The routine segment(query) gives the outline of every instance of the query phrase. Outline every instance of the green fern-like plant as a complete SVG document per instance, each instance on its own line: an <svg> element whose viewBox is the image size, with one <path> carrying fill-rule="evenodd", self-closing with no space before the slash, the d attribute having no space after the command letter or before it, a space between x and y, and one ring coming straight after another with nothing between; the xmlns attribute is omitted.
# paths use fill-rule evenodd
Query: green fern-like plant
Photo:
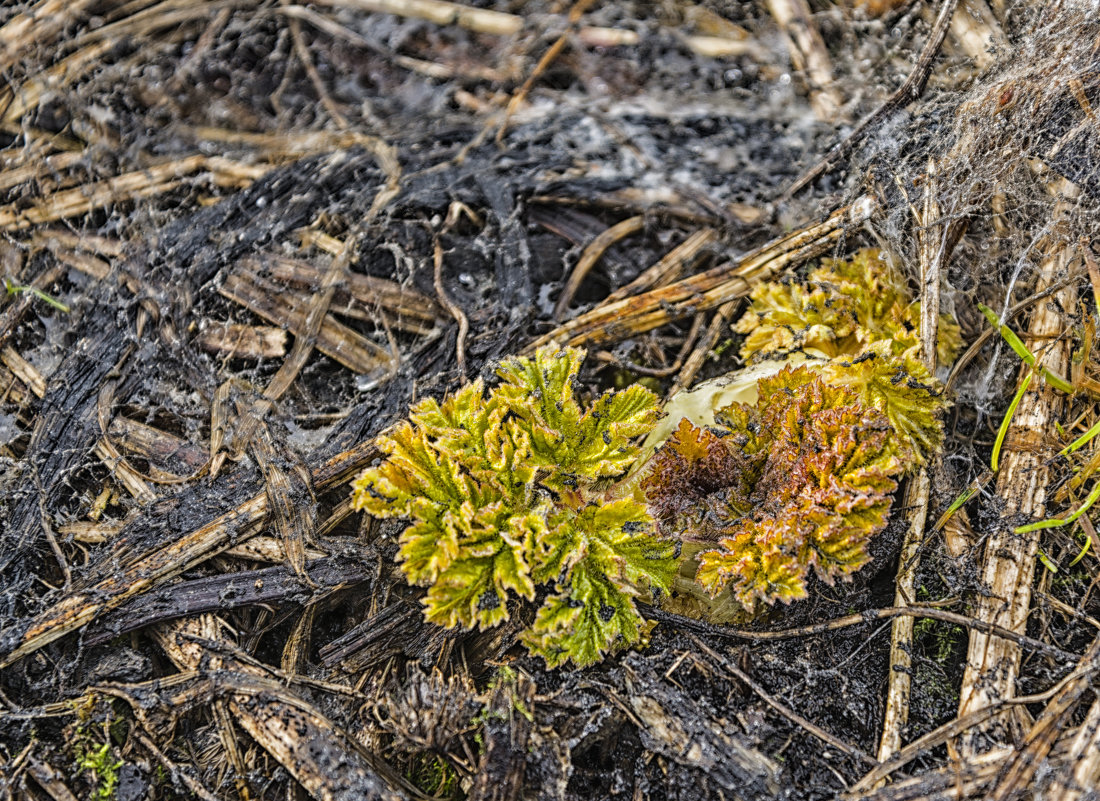
<svg viewBox="0 0 1100 801"><path fill-rule="evenodd" d="M377 439L387 459L364 472L353 484L353 505L379 518L409 518L412 522L401 536L398 559L410 583L429 588L424 602L426 619L445 627L490 628L508 619L521 599L533 602L544 588L547 594L523 640L532 653L543 656L551 668L570 660L579 666L590 665L612 650L640 642L650 629L633 602L655 590L668 591L675 571L675 543L658 535L646 505L632 498L610 498L603 485L631 465L640 452L632 440L650 431L658 416L657 397L639 385L604 394L586 409L575 398L574 385L584 350L543 348L532 357L506 360L497 372L502 382L488 391L480 379L440 402L430 398L413 407L408 420L400 423Z"/></svg>
<svg viewBox="0 0 1100 801"><path fill-rule="evenodd" d="M426 587L425 618L444 627L489 628L508 620L524 602L540 604L520 640L550 666L594 664L609 652L643 641L651 628L634 603L655 591L707 596L704 614L729 605L743 611L805 597L812 574L829 583L849 576L869 561L869 543L886 526L897 481L939 447L943 435L938 413L946 403L935 379L916 357L919 308L910 301L904 281L876 251L862 251L849 260L825 260L805 284L764 283L754 292L751 310L735 327L747 336L742 356L754 363L748 372L680 396L667 407L669 426L658 426L658 399L640 385L604 394L587 407L578 402L574 387L585 351L550 348L504 362L491 389L478 379L442 401L425 400L377 440L386 458L354 482L354 505L376 516L411 520L400 538L398 558L409 583ZM959 347L958 327L948 318L941 320L940 358L949 358ZM690 557L678 564L681 543Z"/></svg>
<svg viewBox="0 0 1100 801"><path fill-rule="evenodd" d="M938 383L918 357L920 304L912 299L903 276L879 250L865 248L847 259L824 259L804 283L765 282L754 289L749 310L734 325L735 330L746 335L741 352L742 358L753 363L770 362L780 366L794 355L808 359L808 366L819 371L827 382L854 390L862 402L884 413L900 436L910 443L915 465L940 446L943 434L937 413L946 405ZM939 315L937 353L940 363L950 364L962 346L960 327L948 314Z"/></svg>
<svg viewBox="0 0 1100 801"><path fill-rule="evenodd" d="M818 267L811 271L806 282L763 282L752 291L750 308L737 322L734 330L747 335L740 352L744 359L775 358L796 350L809 350L828 358L856 356L873 342L890 342L890 355L912 352L919 347L918 336L920 304L912 300L905 279L880 249L862 249L846 259L823 259ZM937 347L940 362L952 362L962 345L960 328L950 315L940 314Z"/></svg>
<svg viewBox="0 0 1100 801"><path fill-rule="evenodd" d="M670 402L664 430L680 427L661 445L651 437L647 445L656 451L643 469L641 485L662 532L684 538L694 586L677 585L682 594L698 598L697 586L711 597L693 602L701 612L719 620L733 613L805 597L812 573L827 583L849 576L869 560L869 542L886 526L898 478L921 464L943 441L939 412L946 404L940 385L917 357L919 306L911 300L905 280L877 250L863 250L846 260L823 260L805 282L766 282L754 289L750 309L734 327L746 336L741 356L753 365L739 377L723 379ZM940 320L939 358L949 362L961 345L958 325L944 314Z"/></svg>

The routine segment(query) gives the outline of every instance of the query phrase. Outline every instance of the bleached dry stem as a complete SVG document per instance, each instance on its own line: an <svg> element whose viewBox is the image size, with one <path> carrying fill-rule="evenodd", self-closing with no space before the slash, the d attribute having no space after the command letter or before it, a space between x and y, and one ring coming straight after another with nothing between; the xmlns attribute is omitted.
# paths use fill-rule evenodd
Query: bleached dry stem
<svg viewBox="0 0 1100 801"><path fill-rule="evenodd" d="M934 376L937 365L937 342L940 301L940 282L942 263L945 257L946 228L940 223L941 211L938 200L939 187L936 162L930 160L927 168L924 204L919 214L914 208L918 229L921 287L921 311L920 328L922 360ZM902 732L908 720L911 683L912 650L914 619L907 616L894 619L891 629L890 672L883 729L878 755L879 762L886 762L898 752L902 745ZM916 575L926 527L931 483L927 467L922 467L906 488L905 508L911 510L910 523L903 541L897 574L894 606L906 606L912 603L916 592Z"/></svg>
<svg viewBox="0 0 1100 801"><path fill-rule="evenodd" d="M523 16L439 0L320 0L319 5L335 8L348 8L369 12L386 13L408 18L423 19L441 26L453 25L481 33L502 36L518 35L524 28L526 22ZM767 60L768 52L757 41L723 36L705 35L688 35L682 39L692 51L703 57L717 58L747 55L762 61ZM641 43L642 37L634 30L585 25L577 31L576 37L580 42L593 46L634 46Z"/></svg>
<svg viewBox="0 0 1100 801"><path fill-rule="evenodd" d="M1023 395L1008 434L1005 453L995 491L1003 503L998 527L988 536L981 568L981 581L988 591L979 598L975 614L978 618L1018 632L1025 631L1030 608L1032 585L1040 532L1016 533L1019 521L1040 519L1046 516L1046 494L1049 483L1048 450L1037 446L1048 436L1062 411L1063 397L1045 383ZM972 631L960 698L959 713L960 717L1004 699L1015 697L1021 650L1013 643ZM1057 309L1072 307L1071 291L1066 288L1035 308L1028 331L1028 346L1043 366L1065 375L1069 357L1068 343L1059 340L1067 325ZM1061 223L1076 205L1077 187L1065 180L1054 188L1063 199L1056 204L1054 226L1039 272L1040 289L1053 283L1065 271L1072 252L1071 238L1061 231ZM1000 716L986 723L985 732L995 742L1012 742L1005 724L1022 723ZM986 748L978 732L971 732L960 744L962 755L973 756ZM1018 709L1020 718L1027 713Z"/></svg>
<svg viewBox="0 0 1100 801"><path fill-rule="evenodd" d="M225 699L227 709L233 720L290 773L313 798L323 801L352 797L358 791L365 797L401 801L407 797L369 767L331 721L259 666L208 650L202 643L223 640L220 623L213 615L207 614L200 617L156 627L155 637L175 665L182 671L205 670L220 676L229 690ZM337 752L344 755L339 765L341 782L334 782L332 759Z"/></svg>
<svg viewBox="0 0 1100 801"><path fill-rule="evenodd" d="M1063 763L1065 773L1056 778L1047 797L1051 801L1079 801L1100 784L1100 697L1093 702L1084 720L1073 736Z"/></svg>

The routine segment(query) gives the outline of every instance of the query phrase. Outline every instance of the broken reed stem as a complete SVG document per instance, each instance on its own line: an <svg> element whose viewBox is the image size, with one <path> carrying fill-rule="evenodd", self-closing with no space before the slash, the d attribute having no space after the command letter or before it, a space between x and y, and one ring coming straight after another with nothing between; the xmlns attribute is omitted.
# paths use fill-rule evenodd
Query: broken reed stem
<svg viewBox="0 0 1100 801"><path fill-rule="evenodd" d="M234 658L231 645L223 651L205 647L204 643L219 643L222 639L221 625L211 613L197 618L156 627L154 636L172 662L182 671L207 670L219 677L223 687L230 691L225 695L226 705L234 720L314 797L323 801L344 797L334 792L332 771L335 760L339 760L340 779L344 788L352 788L364 798L376 798L382 801L407 801L401 779L379 759L372 764L355 746L354 741L318 710L272 674L253 662Z"/></svg>
<svg viewBox="0 0 1100 801"><path fill-rule="evenodd" d="M559 322L563 319L575 295L587 275L611 245L645 229L646 220L644 215L637 215L623 220L607 228L592 240L585 248L573 269L555 305L553 319Z"/></svg>
<svg viewBox="0 0 1100 801"><path fill-rule="evenodd" d="M965 55L972 60L977 73L984 73L996 60L994 54L998 48L1007 46L1006 38L1000 26L985 0L964 0L964 13L954 14L951 19L950 32L953 40ZM925 17L929 22L933 21L930 14Z"/></svg>
<svg viewBox="0 0 1100 801"><path fill-rule="evenodd" d="M1052 801L1079 801L1100 784L1100 698L1096 698L1093 702L1069 744L1059 773L1049 790L1048 798Z"/></svg>
<svg viewBox="0 0 1100 801"><path fill-rule="evenodd" d="M604 301L606 303L617 301L648 290L652 288L666 285L679 277L688 262L695 258L704 248L718 239L718 232L712 228L703 228L693 233L628 284L610 293Z"/></svg>
<svg viewBox="0 0 1100 801"><path fill-rule="evenodd" d="M81 628L105 612L120 606L128 599L153 589L175 576L257 533L270 513L267 492L261 490L251 498L194 530L182 534L172 542L160 544L135 556L110 575L95 582L87 589L68 594L52 607L25 624L18 624L0 632L0 640L12 650L0 655L0 668L5 667L68 633ZM376 456L376 449L372 443L364 443L351 450L338 455L311 471L313 486L318 493L350 478ZM146 514L127 527L140 531L147 522Z"/></svg>
<svg viewBox="0 0 1100 801"><path fill-rule="evenodd" d="M1041 531L1020 532L1013 521L1045 518L1049 478L1048 453L1031 447L1010 448L1002 461L995 492L1004 502L1000 520L986 542L980 577L988 592L979 595L975 616L1012 631L1024 632L1030 610L1031 588ZM1015 695L1015 684L1022 654L1017 644L979 632L971 632L958 712L961 717ZM1046 354L1038 361L1054 373L1065 374L1069 363L1068 343L1059 338L1065 334L1066 322L1054 307L1073 308L1073 290L1064 289L1050 302L1035 307L1029 328L1028 350ZM1062 395L1045 383L1023 395L1010 430L1009 443L1041 442L1051 433L1054 421L1061 415ZM1046 245L1038 279L1040 287L1051 283L1066 272L1075 244L1066 239L1065 222L1076 206L1077 186L1064 180L1050 186L1049 191L1062 197L1055 205L1051 237ZM1018 740L1004 725L1023 722L998 719L982 727L994 742L1010 743ZM985 749L977 732L970 732L960 744L961 754L971 758ZM1020 380L1033 371L1026 365Z"/></svg>
<svg viewBox="0 0 1100 801"><path fill-rule="evenodd" d="M666 402L680 392L689 387L715 344L726 329L730 318L738 306L738 301L730 301L719 307L713 315L702 337L685 362L666 398Z"/></svg>
<svg viewBox="0 0 1100 801"><path fill-rule="evenodd" d="M441 0L319 0L319 5L331 8L348 8L426 20L440 26L453 25L480 33L501 36L514 36L523 31L526 22L523 16L479 8ZM684 42L697 56L716 58L750 55L757 61L768 61L770 54L759 42L723 36L707 35L688 35L683 37ZM595 47L638 46L644 39L636 30L595 26L583 26L576 32L576 38L582 43Z"/></svg>
<svg viewBox="0 0 1100 801"><path fill-rule="evenodd" d="M0 118L0 127L12 133L20 133L20 122L28 112L34 111L45 96L74 82L100 64L102 56L115 46L115 41L104 41L73 52L42 73L31 78L19 86L9 86L0 92L0 108L3 112Z"/></svg>
<svg viewBox="0 0 1100 801"><path fill-rule="evenodd" d="M523 352L529 353L554 341L575 346L614 342L747 296L755 285L822 253L841 238L849 226L859 225L868 220L878 204L869 194L829 215L824 221L810 225L775 240L735 261L636 296L603 304L577 317L531 343Z"/></svg>
<svg viewBox="0 0 1100 801"><path fill-rule="evenodd" d="M1100 636L1096 636L1079 663L1075 678L1063 686L1048 703L1016 751L993 791L988 797L989 801L1007 801L1021 796L1031 785L1039 768L1043 766L1057 739L1064 732L1069 722L1069 717L1084 694L1089 690L1092 678L1098 669L1097 658L1100 654Z"/></svg>
<svg viewBox="0 0 1100 801"><path fill-rule="evenodd" d="M85 214L113 203L127 202L168 192L180 185L185 176L200 170L209 171L215 183L222 183L242 187L263 176L272 168L267 165L246 165L223 158L194 155L182 159L148 167L100 181L53 193L38 199L28 208L22 202L0 207L0 230L13 231Z"/></svg>
<svg viewBox="0 0 1100 801"><path fill-rule="evenodd" d="M34 46L41 46L53 41L60 32L75 18L82 14L86 7L93 4L93 0L41 0L32 7L14 16L0 28L0 72L7 73L14 64L25 54L33 51Z"/></svg>
<svg viewBox="0 0 1100 801"><path fill-rule="evenodd" d="M938 200L939 187L935 161L930 159L926 171L923 208L916 219L921 276L921 307L920 330L922 360L932 376L936 373L941 268L946 255L947 227L939 223L941 212ZM891 624L890 666L884 720L878 755L880 761L886 762L901 748L903 731L908 720L911 683L912 651L914 619L910 617L898 617ZM921 467L906 488L905 509L911 510L910 519L902 544L897 572L894 606L905 607L915 601L916 577L927 520L931 484L928 465Z"/></svg>
<svg viewBox="0 0 1100 801"><path fill-rule="evenodd" d="M288 291L276 284L263 278L243 264L241 270L229 274L219 289L220 294L274 324L283 326L298 338L305 336L309 303L306 293ZM367 337L338 321L333 315L329 314L322 321L316 340L316 349L358 374L368 374L390 362L390 354Z"/></svg>
<svg viewBox="0 0 1100 801"><path fill-rule="evenodd" d="M910 697L914 617L899 617L892 622L889 661L889 674L883 729L877 758L884 763L901 749L903 732L908 721ZM923 543L926 524L931 483L926 465L910 480L905 493L905 508L911 510L909 524L903 540L896 579L894 606L903 607L910 605L914 600L920 548Z"/></svg>
<svg viewBox="0 0 1100 801"><path fill-rule="evenodd" d="M364 11L391 14L399 16L421 19L443 26L454 25L482 33L507 36L519 33L525 24L521 16L437 0L322 0L322 5L338 8L350 8Z"/></svg>

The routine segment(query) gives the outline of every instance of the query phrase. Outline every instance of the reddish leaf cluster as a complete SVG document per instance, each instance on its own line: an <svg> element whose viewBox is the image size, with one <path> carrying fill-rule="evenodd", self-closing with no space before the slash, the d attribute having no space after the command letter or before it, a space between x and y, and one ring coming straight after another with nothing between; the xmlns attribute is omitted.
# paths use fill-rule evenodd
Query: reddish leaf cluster
<svg viewBox="0 0 1100 801"><path fill-rule="evenodd" d="M858 569L868 561L867 542L886 526L897 476L911 463L912 453L900 443L888 419L849 389L827 384L811 369L787 369L760 382L757 405L734 404L720 412L714 429L700 429L685 420L654 457L643 487L662 535L716 544L700 555L697 579L713 596L728 586L736 599L751 610L757 602L791 601L805 596L810 570L829 583Z"/></svg>

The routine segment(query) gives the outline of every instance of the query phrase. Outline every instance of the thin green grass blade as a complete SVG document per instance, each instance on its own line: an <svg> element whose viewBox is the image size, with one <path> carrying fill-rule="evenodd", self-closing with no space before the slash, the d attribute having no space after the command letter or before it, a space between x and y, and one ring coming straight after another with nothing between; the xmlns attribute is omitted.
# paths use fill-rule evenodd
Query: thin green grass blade
<svg viewBox="0 0 1100 801"><path fill-rule="evenodd" d="M998 468L1000 452L1012 419L1022 397L1029 386L1034 375L1033 371L1025 376L1004 416L996 438L991 456L991 471L996 472Z"/></svg>
<svg viewBox="0 0 1100 801"><path fill-rule="evenodd" d="M972 481L951 504L940 517L933 527L933 531L939 531L944 527L950 518L972 498L989 482L994 474L986 470L982 475Z"/></svg>
<svg viewBox="0 0 1100 801"><path fill-rule="evenodd" d="M1053 518L1015 528L1015 532L1020 534L1034 531L1060 527L1074 523L1100 499L1100 481L1098 481L1086 499L1082 506L1065 518Z"/></svg>
<svg viewBox="0 0 1100 801"><path fill-rule="evenodd" d="M19 293L29 292L36 297L64 313L70 313L70 308L65 304L33 286L16 285L10 279L5 278L4 283L7 294L12 295Z"/></svg>
<svg viewBox="0 0 1100 801"><path fill-rule="evenodd" d="M1086 536L1085 544L1077 556L1071 561L1069 566L1072 567L1082 560L1089 550L1091 545L1092 540L1092 536Z"/></svg>
<svg viewBox="0 0 1100 801"><path fill-rule="evenodd" d="M1082 447L1094 438L1100 433L1100 420L1084 434L1060 451L1058 455L1067 456L1071 454Z"/></svg>
<svg viewBox="0 0 1100 801"><path fill-rule="evenodd" d="M979 303L979 308L993 327L997 330L1005 341L1022 360L1029 365L1037 368L1045 381L1052 386L1068 394L1074 394L1075 389L1070 382L1044 367L1038 366L1036 358L1028 349L1025 344L1013 330L1008 325L1000 325L996 313L988 307Z"/></svg>
<svg viewBox="0 0 1100 801"><path fill-rule="evenodd" d="M1054 574L1059 573L1058 568L1041 549L1037 553L1037 557L1047 570Z"/></svg>

